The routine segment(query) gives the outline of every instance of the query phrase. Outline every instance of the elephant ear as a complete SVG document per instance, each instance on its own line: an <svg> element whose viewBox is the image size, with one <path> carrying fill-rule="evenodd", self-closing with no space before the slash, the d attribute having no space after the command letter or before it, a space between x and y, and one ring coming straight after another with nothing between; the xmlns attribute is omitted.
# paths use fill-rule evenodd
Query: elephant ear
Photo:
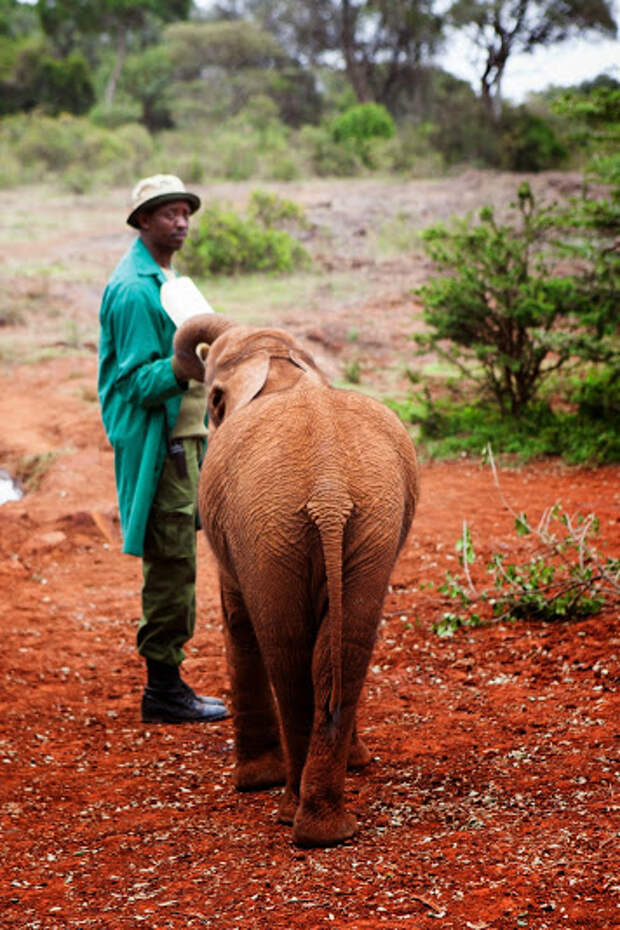
<svg viewBox="0 0 620 930"><path fill-rule="evenodd" d="M209 420L214 427L218 427L225 418L235 411L247 405L260 391L264 385L268 375L270 363L270 358L267 351L260 351L245 360L234 365L228 370L224 369L217 372L208 390L208 398Z"/></svg>
<svg viewBox="0 0 620 930"><path fill-rule="evenodd" d="M299 368L314 379L323 383L327 383L327 379L323 373L316 365L312 357L303 350L299 348L291 348L289 351L289 359Z"/></svg>

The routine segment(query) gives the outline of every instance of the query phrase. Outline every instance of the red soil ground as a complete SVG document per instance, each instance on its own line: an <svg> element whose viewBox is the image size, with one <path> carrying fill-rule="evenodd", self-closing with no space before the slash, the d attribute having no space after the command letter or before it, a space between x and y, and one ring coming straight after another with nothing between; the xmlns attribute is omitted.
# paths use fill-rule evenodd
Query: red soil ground
<svg viewBox="0 0 620 930"><path fill-rule="evenodd" d="M290 830L274 820L279 790L240 795L233 790L231 725L145 726L138 717L144 671L133 647L140 600L140 561L121 555L110 450L104 437L93 392L96 362L86 355L0 370L0 444L3 464L15 465L23 455L43 449L54 452L36 490L0 508L0 631L0 746L1 782L0 928L216 928L222 930L345 928L349 930L536 928L542 930L619 927L617 758L619 711L616 693L620 639L616 611L610 606L593 619L557 624L525 622L462 630L449 640L437 637L432 627L448 605L436 591L447 570L458 570L455 543L467 519L483 564L494 550L515 558L528 553L497 493L489 470L472 461L422 465L422 502L410 538L396 568L359 716L360 729L374 756L368 768L347 777L346 794L361 828L352 841L334 849L303 851L292 845ZM503 492L514 508L534 520L556 500L569 512L597 511L606 554L620 554L619 468L588 470L545 464L499 471ZM204 693L228 695L213 559L201 538L198 627L186 665L187 678Z"/></svg>

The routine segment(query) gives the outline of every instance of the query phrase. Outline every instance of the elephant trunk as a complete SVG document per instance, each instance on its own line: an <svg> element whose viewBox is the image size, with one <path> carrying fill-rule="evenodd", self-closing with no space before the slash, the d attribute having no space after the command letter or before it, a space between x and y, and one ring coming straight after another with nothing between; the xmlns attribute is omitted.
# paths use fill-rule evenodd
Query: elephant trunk
<svg viewBox="0 0 620 930"><path fill-rule="evenodd" d="M202 343L210 345L225 331L235 325L230 321L218 314L209 313L195 316L187 320L175 333L174 342L175 367L187 379L191 378L198 381L204 381L204 364L201 357L196 352L197 347Z"/></svg>

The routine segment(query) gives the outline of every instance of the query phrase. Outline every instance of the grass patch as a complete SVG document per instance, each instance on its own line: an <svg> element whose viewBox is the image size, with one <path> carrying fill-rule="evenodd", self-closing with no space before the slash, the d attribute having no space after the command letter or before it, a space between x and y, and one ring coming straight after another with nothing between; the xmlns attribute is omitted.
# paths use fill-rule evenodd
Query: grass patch
<svg viewBox="0 0 620 930"><path fill-rule="evenodd" d="M462 404L448 399L431 399L427 393L401 402L389 401L390 405L404 421L416 425L419 431L418 441L429 457L450 458L464 453L480 455L490 443L497 453L517 456L520 461L549 456L559 456L570 464L602 465L620 461L620 434L611 419L592 419L578 412L554 412L547 403L540 402L529 407L520 418L502 414L492 405L481 403Z"/></svg>
<svg viewBox="0 0 620 930"><path fill-rule="evenodd" d="M55 451L51 451L46 453L25 455L18 461L15 471L15 477L21 484L26 493L31 492L37 489L45 475L53 465L60 453Z"/></svg>
<svg viewBox="0 0 620 930"><path fill-rule="evenodd" d="M221 276L193 279L215 311L224 314L237 322L254 325L264 325L277 324L279 319L295 310L310 311L329 300L334 302L351 301L364 296L365 292L359 275L353 272L333 273L328 281L321 271L305 271L282 276L278 275L249 274L235 277Z"/></svg>
<svg viewBox="0 0 620 930"><path fill-rule="evenodd" d="M395 255L413 253L423 254L422 236L420 231L414 227L411 214L405 211L399 211L396 215L382 224L376 234L376 242L377 252L384 257Z"/></svg>
<svg viewBox="0 0 620 930"><path fill-rule="evenodd" d="M532 524L524 511L518 513L510 506L501 489L491 446L486 451L501 502L514 518L514 530L519 537L531 537L534 549L529 559L518 562L506 561L506 551L493 553L487 565L487 574L492 577L492 585L482 588L474 583L470 569L476 561L475 545L468 524L464 520L461 538L455 543L463 573L446 572L445 581L439 588L440 593L450 600L457 609L444 612L434 629L439 636L452 636L459 628L482 626L492 621L530 620L549 622L582 619L597 614L605 604L617 604L620 600L620 560L602 557L596 547L600 522L594 513L569 515L558 503L546 508L537 525Z"/></svg>

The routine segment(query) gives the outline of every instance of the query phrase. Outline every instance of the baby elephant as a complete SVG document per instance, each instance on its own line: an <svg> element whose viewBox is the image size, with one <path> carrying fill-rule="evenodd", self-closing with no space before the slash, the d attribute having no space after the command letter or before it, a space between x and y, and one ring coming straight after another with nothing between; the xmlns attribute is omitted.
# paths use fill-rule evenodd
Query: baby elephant
<svg viewBox="0 0 620 930"><path fill-rule="evenodd" d="M186 376L205 381L211 433L199 485L199 511L208 539L218 561L231 683L236 756L235 781L237 789L250 790L286 783L277 818L293 827L293 840L299 846L329 846L350 838L356 830L355 817L344 809L345 768L368 761L368 751L355 735L356 708L370 659L391 571L411 525L418 493L417 461L411 439L396 415L380 404L356 392L333 389L308 353L286 331L239 326L214 313L192 318L176 332L175 361Z"/></svg>

